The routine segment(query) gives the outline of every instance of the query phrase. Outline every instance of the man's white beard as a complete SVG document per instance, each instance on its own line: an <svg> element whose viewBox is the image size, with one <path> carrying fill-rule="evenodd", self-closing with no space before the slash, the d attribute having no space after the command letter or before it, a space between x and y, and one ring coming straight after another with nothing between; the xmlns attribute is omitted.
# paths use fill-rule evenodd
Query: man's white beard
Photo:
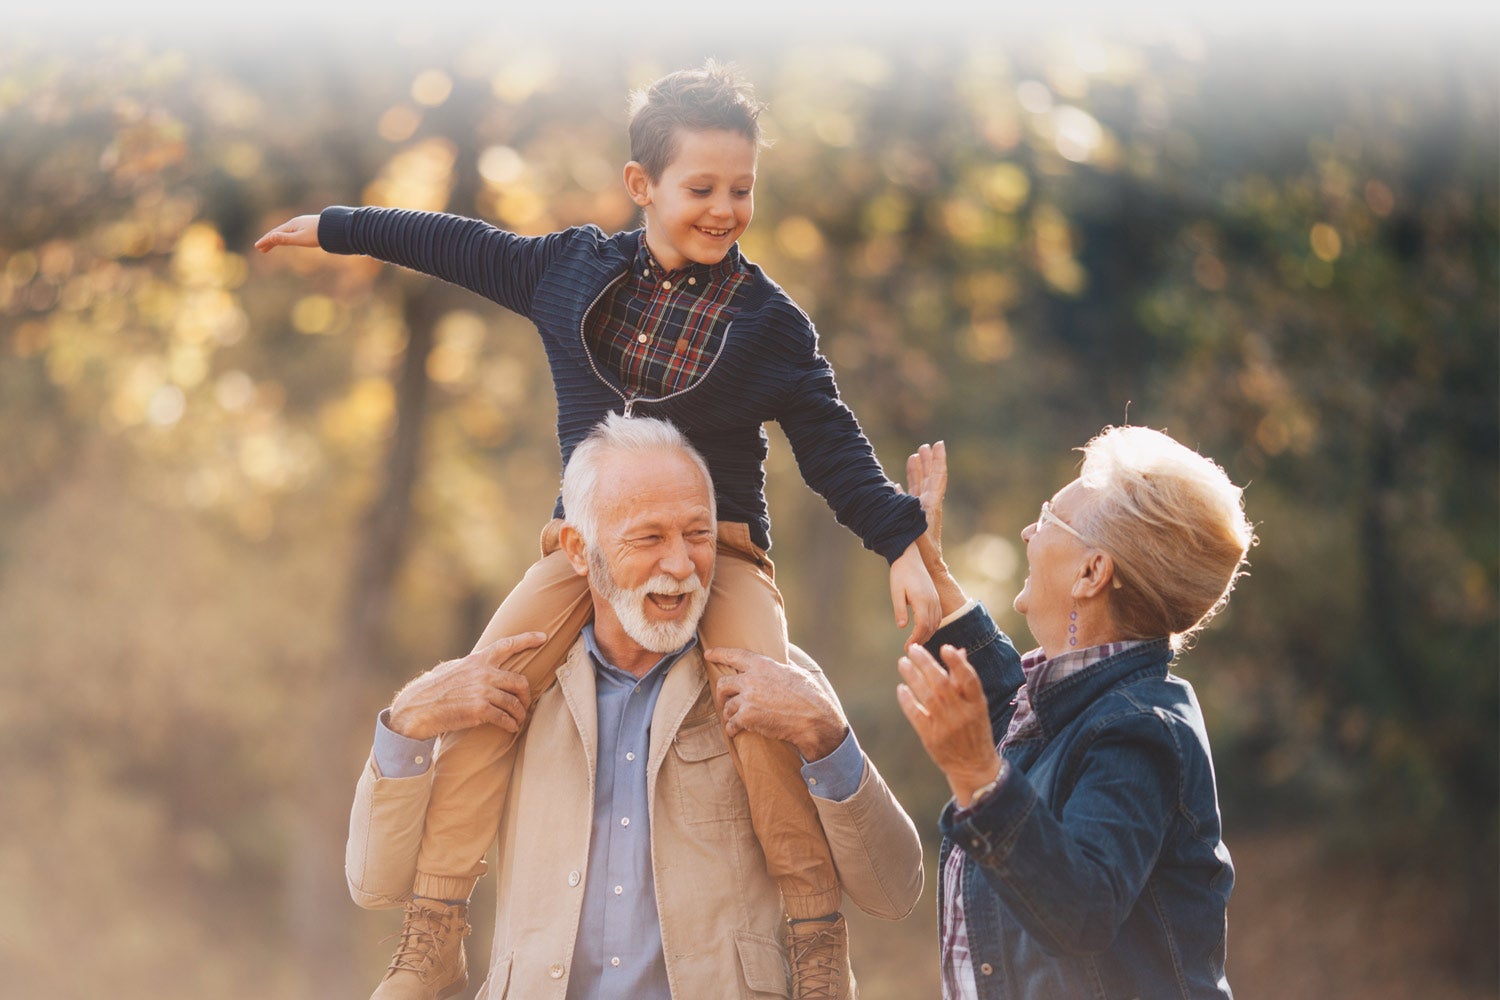
<svg viewBox="0 0 1500 1000"><path fill-rule="evenodd" d="M613 610L627 635L647 650L663 654L673 652L685 645L697 630L708 596L708 591L695 574L682 582L666 574L655 576L639 587L625 589L619 586L601 552L594 546L589 546L588 553L591 581ZM647 617L644 606L651 593L669 595L681 593L686 595L687 614L677 621L655 622Z"/></svg>

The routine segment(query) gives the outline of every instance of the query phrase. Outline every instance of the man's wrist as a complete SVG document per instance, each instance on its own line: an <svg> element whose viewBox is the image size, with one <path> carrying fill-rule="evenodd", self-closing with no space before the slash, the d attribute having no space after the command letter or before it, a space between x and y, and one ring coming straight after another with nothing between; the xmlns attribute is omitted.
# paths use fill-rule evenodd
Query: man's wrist
<svg viewBox="0 0 1500 1000"><path fill-rule="evenodd" d="M395 733L409 739L420 740L429 739L437 735L423 720L421 710L417 707L404 703L402 697L403 691L393 702L387 713L387 725Z"/></svg>
<svg viewBox="0 0 1500 1000"><path fill-rule="evenodd" d="M380 776L388 778L399 778L412 777L427 771L432 764L435 739L418 740L401 735L391 728L389 710L385 710L377 719L373 750L373 754Z"/></svg>
<svg viewBox="0 0 1500 1000"><path fill-rule="evenodd" d="M839 802L847 800L857 792L864 778L866 765L864 754L851 727L836 748L823 758L813 761L804 761L800 771L812 797Z"/></svg>
<svg viewBox="0 0 1500 1000"><path fill-rule="evenodd" d="M843 743L849 732L849 727L843 719L820 720L812 739L797 744L797 749L805 761L814 762L824 759L832 753Z"/></svg>

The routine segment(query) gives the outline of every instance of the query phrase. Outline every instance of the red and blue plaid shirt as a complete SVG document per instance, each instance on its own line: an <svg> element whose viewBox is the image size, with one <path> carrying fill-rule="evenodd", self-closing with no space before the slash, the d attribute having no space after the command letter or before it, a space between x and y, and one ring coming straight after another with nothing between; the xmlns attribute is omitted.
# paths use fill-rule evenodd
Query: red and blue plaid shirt
<svg viewBox="0 0 1500 1000"><path fill-rule="evenodd" d="M666 397L690 386L707 371L716 356L736 310L735 295L750 277L734 245L722 261L712 265L694 263L668 272L652 256L643 235L629 275L615 285L589 317L585 343L598 362L617 378L630 397Z"/></svg>

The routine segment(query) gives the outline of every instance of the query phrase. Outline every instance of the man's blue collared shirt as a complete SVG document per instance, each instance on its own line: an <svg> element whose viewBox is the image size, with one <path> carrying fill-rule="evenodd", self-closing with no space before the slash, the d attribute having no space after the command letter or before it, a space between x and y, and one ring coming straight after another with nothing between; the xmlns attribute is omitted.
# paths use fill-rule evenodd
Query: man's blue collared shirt
<svg viewBox="0 0 1500 1000"><path fill-rule="evenodd" d="M639 679L609 663L597 646L591 624L582 631L595 671L597 706L598 754L592 831L582 911L567 994L569 1000L639 997L645 1000L670 1000L652 869L646 766L648 758L651 719L663 680L671 666L696 640L663 657Z"/></svg>

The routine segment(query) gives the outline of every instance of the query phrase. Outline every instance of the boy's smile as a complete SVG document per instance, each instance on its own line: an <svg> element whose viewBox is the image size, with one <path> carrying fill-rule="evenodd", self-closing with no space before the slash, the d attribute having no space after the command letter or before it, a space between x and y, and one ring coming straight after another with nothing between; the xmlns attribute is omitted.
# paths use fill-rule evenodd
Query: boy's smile
<svg viewBox="0 0 1500 1000"><path fill-rule="evenodd" d="M635 160L625 167L625 182L633 200L645 210L647 245L656 261L666 270L675 270L691 263L711 265L719 262L748 226L753 216L753 191L756 163L756 145L750 138L731 130L698 131L678 128L676 154L657 180L652 181Z"/></svg>

